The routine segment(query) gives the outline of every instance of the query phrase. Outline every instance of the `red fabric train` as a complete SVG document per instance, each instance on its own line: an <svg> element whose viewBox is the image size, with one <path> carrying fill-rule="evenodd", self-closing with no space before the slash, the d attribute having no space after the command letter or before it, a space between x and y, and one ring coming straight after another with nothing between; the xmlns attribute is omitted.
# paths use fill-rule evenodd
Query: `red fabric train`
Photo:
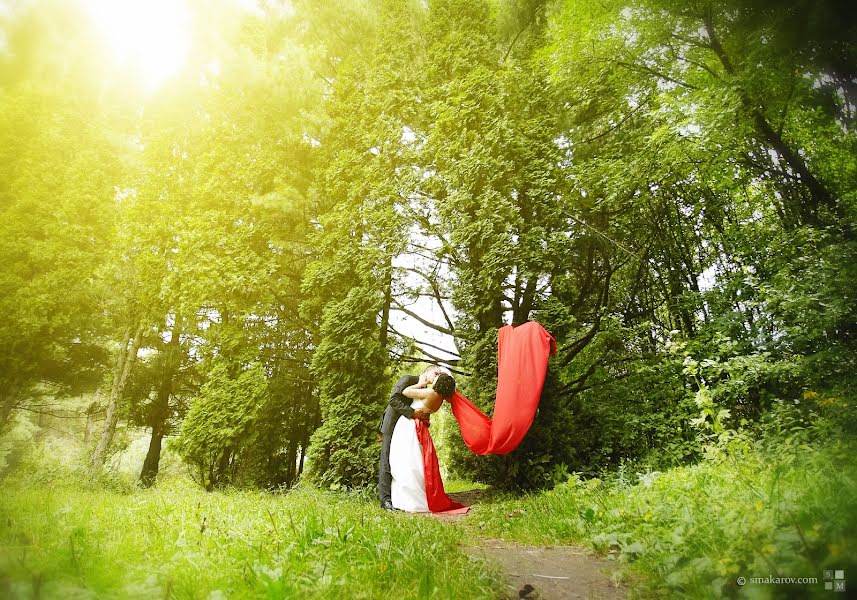
<svg viewBox="0 0 857 600"><path fill-rule="evenodd" d="M476 454L507 454L517 447L531 426L543 388L549 357L557 351L554 338L537 322L528 322L518 327L504 326L498 330L498 384L493 419L484 414L469 400L457 390L450 400L453 413L459 424L466 446ZM417 434L422 448L428 504L431 512L466 512L467 507L448 498L444 491L434 446L427 427L417 420Z"/></svg>

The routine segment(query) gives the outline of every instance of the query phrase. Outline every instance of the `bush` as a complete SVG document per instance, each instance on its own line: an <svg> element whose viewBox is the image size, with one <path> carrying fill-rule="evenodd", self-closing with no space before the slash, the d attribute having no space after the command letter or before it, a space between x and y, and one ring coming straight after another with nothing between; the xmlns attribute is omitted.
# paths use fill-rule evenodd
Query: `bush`
<svg viewBox="0 0 857 600"><path fill-rule="evenodd" d="M192 401L189 411L183 423L180 435L174 446L179 453L190 465L195 480L207 490L233 481L240 466L239 457L242 449L254 444L254 425L257 412L267 399L268 391L268 382L263 368L256 363L236 376L230 375L225 365L219 364L214 367L208 380L201 390L199 397Z"/></svg>

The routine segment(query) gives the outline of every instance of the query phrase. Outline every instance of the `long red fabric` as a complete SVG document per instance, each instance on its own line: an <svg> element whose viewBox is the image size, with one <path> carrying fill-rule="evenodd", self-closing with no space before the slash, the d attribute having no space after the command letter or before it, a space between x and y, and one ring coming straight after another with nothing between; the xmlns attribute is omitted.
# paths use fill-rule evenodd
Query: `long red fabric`
<svg viewBox="0 0 857 600"><path fill-rule="evenodd" d="M505 326L498 331L498 382L493 419L485 415L468 399L456 390L450 401L453 413L459 424L465 444L475 454L507 454L517 447L531 426L543 388L549 357L556 352L556 341L538 322L530 321L517 327Z"/></svg>
<svg viewBox="0 0 857 600"><path fill-rule="evenodd" d="M504 326L498 331L498 381L493 420L485 415L468 399L456 390L450 401L454 416L458 422L467 448L477 454L502 454L510 452L518 446L532 424L541 394L549 358L557 350L554 338L537 322L528 322L518 327ZM435 447L427 425L416 419L416 431L421 447L428 505L432 513L457 514L467 512L470 508L452 500L446 495L440 473Z"/></svg>
<svg viewBox="0 0 857 600"><path fill-rule="evenodd" d="M459 514L465 513L470 509L465 505L451 500L446 494L444 489L435 448L432 438L429 432L429 426L419 419L415 419L417 436L422 449L423 465L425 477L425 486L429 510L433 513Z"/></svg>

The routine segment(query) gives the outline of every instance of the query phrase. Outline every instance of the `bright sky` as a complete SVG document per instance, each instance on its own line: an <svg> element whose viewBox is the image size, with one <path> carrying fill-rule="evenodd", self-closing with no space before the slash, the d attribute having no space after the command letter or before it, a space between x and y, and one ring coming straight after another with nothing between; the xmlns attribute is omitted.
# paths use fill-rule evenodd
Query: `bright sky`
<svg viewBox="0 0 857 600"><path fill-rule="evenodd" d="M150 91L157 89L168 79L179 71L187 58L191 45L190 11L185 0L80 0L91 17L96 28L105 38L114 55L116 66L133 69L138 73L145 88Z"/></svg>

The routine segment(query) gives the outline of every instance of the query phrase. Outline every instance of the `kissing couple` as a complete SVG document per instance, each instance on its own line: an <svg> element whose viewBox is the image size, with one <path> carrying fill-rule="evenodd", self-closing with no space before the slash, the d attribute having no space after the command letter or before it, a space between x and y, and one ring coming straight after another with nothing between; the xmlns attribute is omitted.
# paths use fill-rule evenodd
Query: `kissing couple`
<svg viewBox="0 0 857 600"><path fill-rule="evenodd" d="M556 341L538 322L530 321L515 327L508 325L498 328L498 371L496 396L492 418L485 415L474 404L455 389L455 381L447 369L431 365L419 376L403 376L395 385L381 423L382 444L379 469L378 492L382 508L409 512L458 513L467 512L468 507L453 501L445 494L433 441L429 431L428 419L445 401L449 402L464 442L468 449L478 455L509 453L517 447L531 426L537 410L550 358L556 351Z"/></svg>
<svg viewBox="0 0 857 600"><path fill-rule="evenodd" d="M425 369L419 377L411 375L401 377L393 389L381 423L382 444L379 469L378 492L382 508L393 511L420 512L467 512L468 507L451 500L444 491L433 441L429 431L429 417L441 407L445 400L449 401L455 392L455 381L448 369L432 365Z"/></svg>

